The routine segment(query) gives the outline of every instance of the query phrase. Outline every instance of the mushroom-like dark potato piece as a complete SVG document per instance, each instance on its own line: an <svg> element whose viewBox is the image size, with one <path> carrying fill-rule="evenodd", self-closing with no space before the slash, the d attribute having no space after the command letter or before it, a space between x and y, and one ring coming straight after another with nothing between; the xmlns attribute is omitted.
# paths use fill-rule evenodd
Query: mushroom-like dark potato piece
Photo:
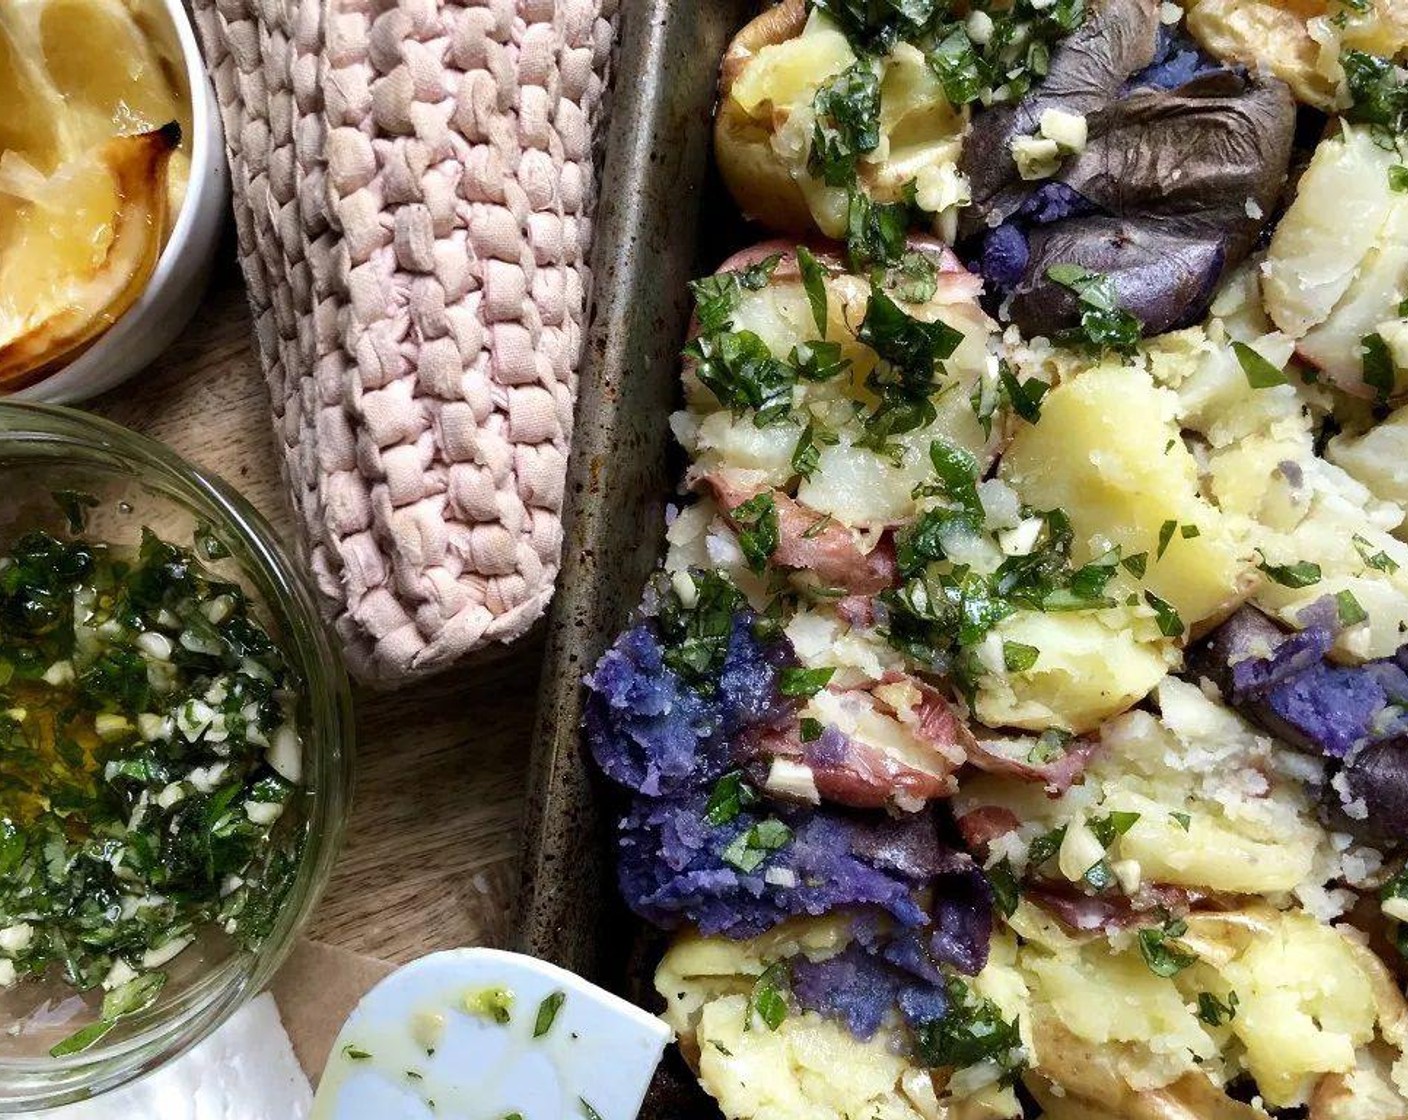
<svg viewBox="0 0 1408 1120"><path fill-rule="evenodd" d="M1204 313L1221 278L1248 255L1275 205L1286 177L1295 123L1295 104L1286 85L1276 79L1220 68L1159 24L1155 0L1107 0L1090 20L1054 52L1047 80L1017 106L980 113L964 143L962 169L970 181L974 202L960 217L960 235L978 243L983 273L995 289L1010 296L1010 317L1027 333L1051 334L1078 323L1081 307L1076 294L1047 275L1051 266L1069 264L1110 277L1119 306L1138 318L1149 335L1193 322ZM1025 180L1012 154L1012 141L1040 134L1044 115L1052 110L1085 117L1087 140L1048 177Z"/></svg>

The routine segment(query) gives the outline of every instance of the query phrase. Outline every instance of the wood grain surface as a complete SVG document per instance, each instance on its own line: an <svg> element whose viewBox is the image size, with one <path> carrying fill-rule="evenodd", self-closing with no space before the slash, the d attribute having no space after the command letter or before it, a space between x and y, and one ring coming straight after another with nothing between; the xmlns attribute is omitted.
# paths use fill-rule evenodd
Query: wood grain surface
<svg viewBox="0 0 1408 1120"><path fill-rule="evenodd" d="M392 694L358 690L356 789L344 848L308 934L318 940L397 964L442 947L507 943L513 918L520 816L542 652L541 629L500 655ZM283 533L292 534L293 516L279 476L268 398L253 343L250 318L232 246L227 240L202 308L179 342L148 370L92 404L93 410L157 439L236 486Z"/></svg>

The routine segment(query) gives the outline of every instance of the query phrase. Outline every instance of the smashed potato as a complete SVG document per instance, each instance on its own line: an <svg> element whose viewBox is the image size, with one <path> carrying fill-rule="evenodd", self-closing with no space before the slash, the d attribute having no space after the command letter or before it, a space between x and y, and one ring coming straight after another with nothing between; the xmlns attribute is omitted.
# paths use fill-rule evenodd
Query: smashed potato
<svg viewBox="0 0 1408 1120"><path fill-rule="evenodd" d="M1363 5L1345 5L1334 0L1185 0L1188 29L1204 49L1225 62L1260 67L1287 82L1299 100L1328 112L1348 105L1339 57L1343 48L1353 48L1391 58L1408 47L1408 14L1397 0L1371 0Z"/></svg>
<svg viewBox="0 0 1408 1120"><path fill-rule="evenodd" d="M828 184L809 167L815 120L813 102L820 90L859 62L845 36L825 15L815 11L808 17L802 0L787 0L757 17L738 34L723 61L714 136L716 158L725 182L744 213L773 229L801 235L818 228L829 237L842 238L847 229L848 197L846 189ZM959 207L968 200L967 189L956 169L969 111L949 105L942 84L920 50L901 42L882 58L860 62L876 69L879 82L879 145L862 155L857 170L862 188L877 203L899 202L908 183L914 183L918 205L935 215L936 227L952 235Z"/></svg>

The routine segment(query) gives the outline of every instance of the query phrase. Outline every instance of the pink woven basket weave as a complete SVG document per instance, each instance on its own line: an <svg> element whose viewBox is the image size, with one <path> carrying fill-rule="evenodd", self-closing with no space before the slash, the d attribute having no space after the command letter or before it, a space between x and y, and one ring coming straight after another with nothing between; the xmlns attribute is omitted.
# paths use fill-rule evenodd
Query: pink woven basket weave
<svg viewBox="0 0 1408 1120"><path fill-rule="evenodd" d="M544 611L558 568L565 469L589 284L586 262L594 191L593 144L613 34L613 0L194 0L197 23L221 103L235 191L237 238L273 405L277 441L316 583L355 676L384 685L435 672L478 647L519 637Z"/></svg>

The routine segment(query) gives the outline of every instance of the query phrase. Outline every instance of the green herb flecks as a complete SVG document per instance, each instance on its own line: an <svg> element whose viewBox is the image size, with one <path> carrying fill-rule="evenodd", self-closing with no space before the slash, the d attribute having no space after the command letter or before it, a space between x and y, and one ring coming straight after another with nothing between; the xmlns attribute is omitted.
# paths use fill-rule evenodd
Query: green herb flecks
<svg viewBox="0 0 1408 1120"><path fill-rule="evenodd" d="M791 841L792 833L789 827L781 821L772 818L768 818L740 832L719 854L722 860L745 874L750 874L762 866L770 854L784 847Z"/></svg>
<svg viewBox="0 0 1408 1120"><path fill-rule="evenodd" d="M1277 565L1263 562L1259 566L1273 581L1283 586L1296 589L1314 585L1322 579L1322 572L1319 564L1309 561L1299 561L1284 565Z"/></svg>
<svg viewBox="0 0 1408 1120"><path fill-rule="evenodd" d="M790 973L786 962L778 961L767 967L758 978L751 991L746 1011L745 1029L751 1029L755 1020L760 1022L770 1031L775 1031L786 1018L789 1009L784 992L790 983Z"/></svg>
<svg viewBox="0 0 1408 1120"><path fill-rule="evenodd" d="M1375 550L1373 545L1361 535L1355 534L1352 538L1352 542L1365 565L1370 568L1389 574L1396 572L1400 565L1395 561L1383 550Z"/></svg>
<svg viewBox="0 0 1408 1120"><path fill-rule="evenodd" d="M1017 877L1009 859L1005 857L996 864L987 870L985 874L992 890L995 908L1005 917L1010 917L1016 911L1020 898L1020 887Z"/></svg>
<svg viewBox="0 0 1408 1120"><path fill-rule="evenodd" d="M780 671L778 677L778 690L783 696L802 698L808 698L825 688L835 672L835 667L825 667L812 669L788 667Z"/></svg>
<svg viewBox="0 0 1408 1120"><path fill-rule="evenodd" d="M768 562L780 543L778 516L774 497L771 492L764 491L745 501L731 510L728 516L738 530L738 542L750 569L756 573L761 573L766 569Z"/></svg>
<svg viewBox="0 0 1408 1120"><path fill-rule="evenodd" d="M655 588L659 604L656 622L664 647L663 659L666 666L691 685L706 689L713 689L718 670L726 654L736 612L746 604L743 594L724 573L716 570L695 570L688 573L693 592L690 602L686 603L668 576L657 577Z"/></svg>
<svg viewBox="0 0 1408 1120"><path fill-rule="evenodd" d="M1233 1020L1236 1016L1239 1000L1236 990L1229 990L1225 1001L1210 992L1200 992L1197 999L1198 1008L1197 1017L1209 1026L1221 1026Z"/></svg>
<svg viewBox="0 0 1408 1120"><path fill-rule="evenodd" d="M542 1000L536 1014L533 1033L533 1038L539 1038L549 1033L566 998L566 993L561 991L555 991Z"/></svg>
<svg viewBox="0 0 1408 1120"><path fill-rule="evenodd" d="M1256 389L1264 389L1286 384L1288 380L1284 372L1269 361L1249 345L1239 341L1234 341L1231 346L1251 388Z"/></svg>
<svg viewBox="0 0 1408 1120"><path fill-rule="evenodd" d="M1367 612L1349 589L1337 591L1334 597L1339 620L1342 626L1351 627L1367 621L1368 617Z"/></svg>
<svg viewBox="0 0 1408 1120"><path fill-rule="evenodd" d="M1394 392L1396 377L1393 357L1384 338L1379 333L1372 333L1361 339L1363 376L1365 384L1374 390L1377 401L1381 404L1386 402Z"/></svg>
<svg viewBox="0 0 1408 1120"><path fill-rule="evenodd" d="M1134 353L1142 334L1142 325L1136 317L1119 307L1117 295L1113 282L1108 276L1088 270L1079 265L1064 263L1049 266L1046 276L1076 294L1080 312L1080 325L1073 338L1098 351L1108 349L1124 354Z"/></svg>
<svg viewBox="0 0 1408 1120"><path fill-rule="evenodd" d="M1171 977L1194 964L1197 957L1176 945L1176 940L1187 932L1187 923L1179 919L1170 918L1158 926L1146 927L1138 931L1138 943L1141 954L1150 970L1160 977Z"/></svg>
<svg viewBox="0 0 1408 1120"><path fill-rule="evenodd" d="M706 806L706 820L715 827L726 824L737 818L743 809L757 802L759 796L745 781L742 771L731 771L720 778L711 792Z"/></svg>
<svg viewBox="0 0 1408 1120"><path fill-rule="evenodd" d="M505 1025L510 1022L515 1001L515 996L512 990L502 987L491 986L469 992L465 997L464 1003L466 1010L473 1014L487 1018L500 1025Z"/></svg>
<svg viewBox="0 0 1408 1120"><path fill-rule="evenodd" d="M167 974L141 963L151 953L177 954L205 927L215 927L241 945L257 947L267 935L291 884L302 847L305 793L270 764L272 756L297 767L302 750L296 715L298 680L262 626L241 587L214 577L191 552L146 532L135 550L34 532L20 536L0 562L0 926L28 926L24 945L1 954L21 979L50 971L83 993L109 983L99 1020L58 1044L58 1054L78 1053L158 998ZM78 515L93 507L84 495L71 495Z"/></svg>
<svg viewBox="0 0 1408 1120"><path fill-rule="evenodd" d="M1013 1080L1023 1067L1023 1052L1017 1020L1007 1020L994 1002L973 992L970 987L954 977L948 980L949 1009L943 1017L920 1025L915 1032L916 1057L925 1066L931 1068L964 1068L990 1060L1002 1069L1004 1082Z"/></svg>
<svg viewBox="0 0 1408 1120"><path fill-rule="evenodd" d="M866 313L857 332L858 340L873 349L879 360L866 379L867 386L879 399L879 405L865 420L865 434L859 445L882 451L891 437L932 424L937 414L933 399L942 370L940 363L952 354L964 337L961 332L943 322L917 319L904 310L873 280Z"/></svg>
<svg viewBox="0 0 1408 1120"><path fill-rule="evenodd" d="M858 162L862 156L874 150L880 143L880 80L874 67L867 59L861 59L822 86L813 99L814 126L808 158L808 172L829 186L844 188L856 182Z"/></svg>

